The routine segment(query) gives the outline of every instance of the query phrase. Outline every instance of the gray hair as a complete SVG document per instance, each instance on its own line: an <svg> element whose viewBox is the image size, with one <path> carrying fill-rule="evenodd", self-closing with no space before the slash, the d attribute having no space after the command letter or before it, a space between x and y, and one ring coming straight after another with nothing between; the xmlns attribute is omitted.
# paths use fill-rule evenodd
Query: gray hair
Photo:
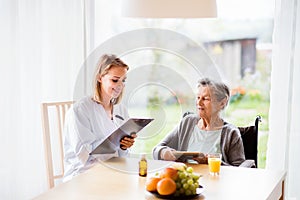
<svg viewBox="0 0 300 200"><path fill-rule="evenodd" d="M224 99L228 100L225 106L227 105L230 97L230 92L229 87L225 84L224 83L215 81L208 78L203 78L198 81L197 89L198 88L202 86L207 86L212 89L212 92L214 96L217 100L218 101L222 101Z"/></svg>

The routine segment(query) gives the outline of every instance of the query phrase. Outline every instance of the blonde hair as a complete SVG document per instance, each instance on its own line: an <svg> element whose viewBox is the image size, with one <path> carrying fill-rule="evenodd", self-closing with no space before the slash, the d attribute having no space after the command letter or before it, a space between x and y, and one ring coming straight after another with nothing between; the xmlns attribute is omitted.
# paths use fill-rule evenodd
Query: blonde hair
<svg viewBox="0 0 300 200"><path fill-rule="evenodd" d="M102 77L107 74L108 74L108 72L113 66L116 67L123 67L127 69L128 70L129 68L121 59L112 54L105 54L101 56L97 64L93 82L94 88L94 92L93 97L94 101L95 101L101 104L103 103L103 100L101 94L101 82L98 81L98 76L99 74L101 78ZM120 95L115 99L112 100L112 103L115 104L119 103L121 101L123 93L123 90Z"/></svg>

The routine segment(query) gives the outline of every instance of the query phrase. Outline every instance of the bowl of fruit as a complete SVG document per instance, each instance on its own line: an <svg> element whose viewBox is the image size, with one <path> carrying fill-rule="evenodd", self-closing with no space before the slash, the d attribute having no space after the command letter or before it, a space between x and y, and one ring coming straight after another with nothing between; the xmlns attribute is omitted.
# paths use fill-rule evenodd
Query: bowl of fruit
<svg viewBox="0 0 300 200"><path fill-rule="evenodd" d="M183 163L175 163L170 166L163 169L162 171L157 173L153 176L147 178L146 183L146 190L152 194L159 198L168 199L190 199L194 198L199 195L203 192L203 187L199 183L199 178L202 176L196 173L195 173L192 167L188 167Z"/></svg>

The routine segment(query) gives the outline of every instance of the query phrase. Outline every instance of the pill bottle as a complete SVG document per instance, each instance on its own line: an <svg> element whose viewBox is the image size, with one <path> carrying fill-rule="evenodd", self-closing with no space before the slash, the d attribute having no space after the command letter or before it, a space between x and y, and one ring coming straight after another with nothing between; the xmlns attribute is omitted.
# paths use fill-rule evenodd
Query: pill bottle
<svg viewBox="0 0 300 200"><path fill-rule="evenodd" d="M141 154L141 158L139 162L139 176L144 177L148 176L147 175L147 163L146 156L145 154Z"/></svg>

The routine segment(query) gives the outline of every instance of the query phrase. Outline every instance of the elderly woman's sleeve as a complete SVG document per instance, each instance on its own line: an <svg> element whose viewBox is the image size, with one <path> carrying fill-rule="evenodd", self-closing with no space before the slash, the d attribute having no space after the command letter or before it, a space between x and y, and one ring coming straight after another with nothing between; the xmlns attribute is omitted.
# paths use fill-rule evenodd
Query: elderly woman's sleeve
<svg viewBox="0 0 300 200"><path fill-rule="evenodd" d="M233 131L232 129L232 135L230 143L230 145L228 153L228 158L229 164L234 166L238 166L245 161L245 157L243 144L242 139L240 133L238 129L234 129Z"/></svg>
<svg viewBox="0 0 300 200"><path fill-rule="evenodd" d="M160 155L160 154L162 150L167 148L174 149L178 149L178 140L179 128L178 126L172 130L157 146L155 146L152 153L153 153L153 158L157 160L161 160L162 159Z"/></svg>

